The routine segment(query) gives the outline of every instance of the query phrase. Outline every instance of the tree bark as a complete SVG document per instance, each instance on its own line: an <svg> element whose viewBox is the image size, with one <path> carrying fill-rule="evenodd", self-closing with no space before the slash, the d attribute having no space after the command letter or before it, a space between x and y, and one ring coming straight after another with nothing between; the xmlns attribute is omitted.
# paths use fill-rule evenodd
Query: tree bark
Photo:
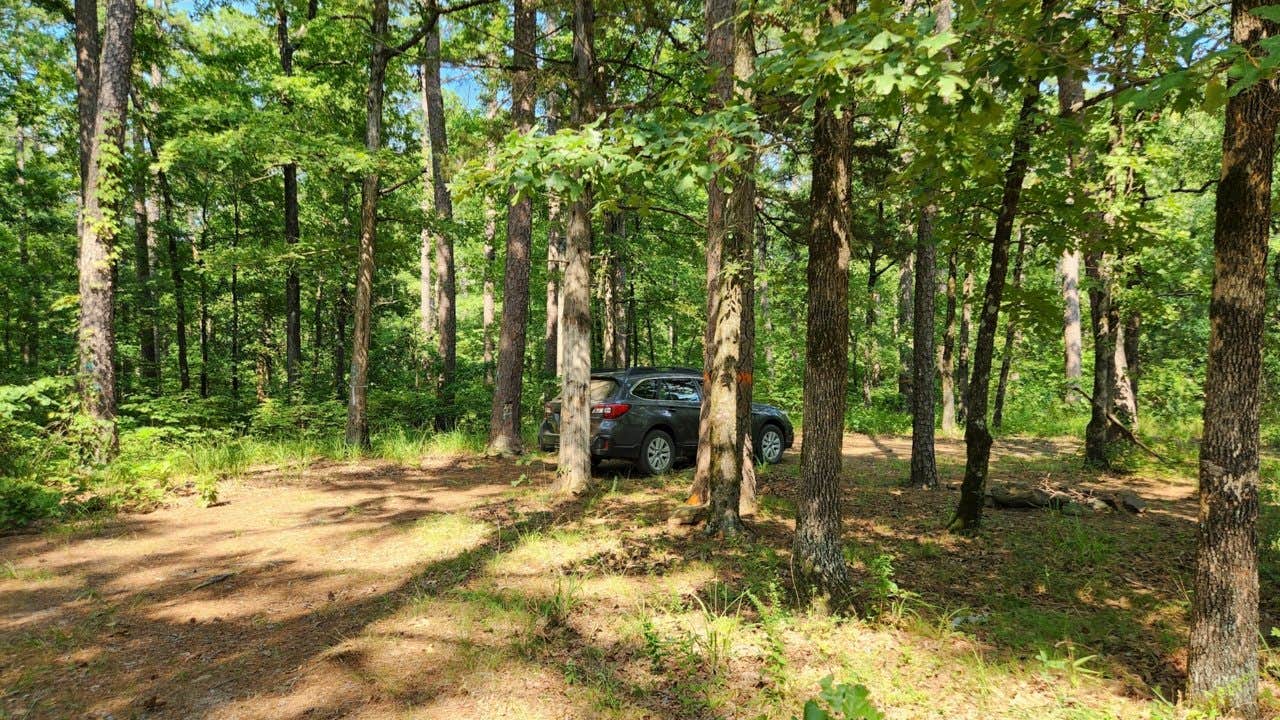
<svg viewBox="0 0 1280 720"><path fill-rule="evenodd" d="M563 346L562 398L557 478L553 490L561 494L576 495L585 490L590 482L590 338L591 328L590 295L591 215L594 203L593 189L589 180L571 204L566 231L563 286L561 302L562 322L560 339ZM579 100L572 123L578 127L596 118L597 74L595 47L595 8L592 0L574 0L573 57Z"/></svg>
<svg viewBox="0 0 1280 720"><path fill-rule="evenodd" d="M1011 159L1005 172L1001 203L993 235L990 266L973 360L972 378L967 389L965 430L966 452L966 465L960 500L949 528L959 531L974 531L980 526L992 438L987 426L987 410L991 371L999 314L1007 272L1009 248L1024 181L1029 165L1029 152L1034 130L1035 106L1039 95L1037 81L1023 98L1013 133Z"/></svg>
<svg viewBox="0 0 1280 720"><path fill-rule="evenodd" d="M481 320L482 350L482 360L485 384L492 387L494 378L494 356L493 327L496 315L496 305L494 275L494 265L496 258L495 238L496 234L496 211L491 200L487 196L484 201L484 213L485 221L484 234L482 280L482 316Z"/></svg>
<svg viewBox="0 0 1280 720"><path fill-rule="evenodd" d="M729 205L730 230L738 235L735 240L744 269L742 281L743 302L740 355L737 394L738 443L740 448L741 468L738 497L738 511L741 516L754 515L757 510L756 473L752 417L756 340L755 288L756 284L755 247L757 227L757 187L755 173L758 157L753 148L752 153L741 169L742 174ZM734 74L742 101L751 103L754 99L747 81L753 76L756 52L754 31L755 17L748 14L738 25L734 61Z"/></svg>
<svg viewBox="0 0 1280 720"><path fill-rule="evenodd" d="M424 349L436 338L437 322L435 300L437 291L433 281L434 254L433 249L433 234L430 223L424 222L420 232L419 276L420 282L419 297L420 331ZM427 167L432 161L432 153L430 133L430 97L433 68L425 57L419 63L421 118L420 138L421 160ZM420 204L424 217L431 218L433 210L433 191L434 171L429 177L425 177L422 196ZM424 358L424 370L427 363Z"/></svg>
<svg viewBox="0 0 1280 720"><path fill-rule="evenodd" d="M560 289L562 274L562 258L564 250L564 240L561 217L561 199L557 193L549 191L547 199L547 258L546 313L544 331L543 374L548 377L559 377L561 371L559 334L560 320ZM548 134L554 134L558 131L560 106L558 93L554 87L548 90L546 101L546 122ZM544 22L549 36L557 26L549 13Z"/></svg>
<svg viewBox="0 0 1280 720"><path fill-rule="evenodd" d="M852 119L849 107L833 108L829 99L820 95L814 107L807 293L808 304L803 399L803 435L801 459L801 483L793 548L798 587L803 595L827 594L838 607L848 602L852 586L841 540L841 507L842 445L848 374L848 292L851 212L849 202ZM853 0L842 0L826 8L827 21L833 25L843 24L853 11Z"/></svg>
<svg viewBox="0 0 1280 720"><path fill-rule="evenodd" d="M915 487L936 489L939 483L936 466L934 435L935 408L934 391L934 329L936 282L936 248L933 229L938 208L930 201L921 211L918 219L915 252L914 294L913 298L911 380L909 387L912 418L912 444L910 484Z"/></svg>
<svg viewBox="0 0 1280 720"><path fill-rule="evenodd" d="M1012 365L1013 354L1019 341L1019 330L1015 317L1009 317L1006 321L1004 344L992 414L992 427L1000 429L1003 422L1003 411ZM1013 288L1020 288L1023 280L1023 265L1025 250L1025 241L1019 228L1013 271Z"/></svg>
<svg viewBox="0 0 1280 720"><path fill-rule="evenodd" d="M76 79L79 139L80 201L82 208L86 196L98 105L100 41L97 0L74 0L74 15L75 19L74 40L76 57L75 74Z"/></svg>
<svg viewBox="0 0 1280 720"><path fill-rule="evenodd" d="M532 241L532 202L528 194L514 199L514 188L510 193L513 198L508 210L503 304L496 376L490 423L489 453L504 454L522 454L521 423L522 375L526 344L529 297L530 253ZM536 10L523 0L515 0L512 87L512 118L516 131L524 135L531 132L534 120L535 88L532 75L535 61Z"/></svg>
<svg viewBox="0 0 1280 720"><path fill-rule="evenodd" d="M864 361L862 371L862 397L864 406L870 407L873 399L873 392L880 379L879 352L875 332L878 316L878 308L880 300L878 289L878 280L883 271L878 271L876 266L880 254L873 248L868 260L867 301L864 318Z"/></svg>
<svg viewBox="0 0 1280 720"><path fill-rule="evenodd" d="M1199 525L1188 664L1188 695L1197 700L1213 698L1226 714L1257 719L1259 608L1256 523L1258 514L1260 389L1266 294L1266 263L1270 232L1274 146L1277 121L1280 116L1280 95L1273 81L1261 81L1230 97L1227 103L1223 142L1223 160L1217 192L1214 246L1214 275L1210 307L1210 337L1205 385L1204 429L1200 450L1200 488ZM1260 0L1237 0L1232 7L1232 38L1248 50L1277 33L1276 26L1252 14Z"/></svg>
<svg viewBox="0 0 1280 720"><path fill-rule="evenodd" d="M974 272L970 269L966 269L959 299L959 324L956 351L956 373L955 377L956 393L956 420L958 424L965 425L968 415L968 392L970 373L971 346L970 339L972 323L972 302L975 284Z"/></svg>
<svg viewBox="0 0 1280 720"><path fill-rule="evenodd" d="M20 118L15 137L15 179L20 207L17 226L18 246L18 259L22 274L20 283L24 296L18 306L18 316L20 323L20 357L24 368L32 369L38 366L40 329L40 320L38 309L41 305L40 280L35 277L31 263L29 241L29 215L28 208L31 199L27 195L25 128ZM154 325L150 326L152 332L149 343L147 333L148 325L139 325L142 329L141 341L144 363L144 375L147 371L146 362L148 349L154 354ZM150 369L158 371L153 354ZM143 231L145 236L145 212L143 216ZM149 286L143 285L144 298ZM148 307L154 312L153 303L148 303Z"/></svg>
<svg viewBox="0 0 1280 720"><path fill-rule="evenodd" d="M369 347L371 335L373 281L380 177L376 169L367 172L363 179L360 218L360 233L354 311L351 363L345 439L348 445L363 447L369 444L367 405L369 362ZM381 146L383 100L385 91L385 74L390 55L386 43L389 21L388 0L373 0L371 24L373 34L369 78L366 93L366 116L365 149L371 156L377 153Z"/></svg>
<svg viewBox="0 0 1280 720"><path fill-rule="evenodd" d="M201 398L208 398L210 389L208 369L209 363L210 319L208 308L208 300L207 277L205 271L204 255L207 249L208 229L207 207L202 204L200 211L200 230L198 242L193 248L193 256L197 267L199 324L198 328L199 350L201 362L199 372L199 392ZM266 347L266 329L264 326L264 336L263 347Z"/></svg>

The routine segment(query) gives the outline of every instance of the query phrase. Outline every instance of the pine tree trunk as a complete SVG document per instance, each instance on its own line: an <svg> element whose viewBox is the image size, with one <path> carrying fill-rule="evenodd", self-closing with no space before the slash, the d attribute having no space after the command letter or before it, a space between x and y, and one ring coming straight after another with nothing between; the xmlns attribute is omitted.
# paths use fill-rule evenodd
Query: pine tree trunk
<svg viewBox="0 0 1280 720"><path fill-rule="evenodd" d="M436 337L437 323L435 300L436 289L433 282L433 234L429 225L425 222L420 231L419 277L420 281L419 298L420 333L424 348ZM430 133L430 89L432 68L425 56L419 64L421 119L420 138L421 160L425 166L430 167L432 156ZM424 186L420 204L424 217L431 218L433 209L433 190L434 174L424 178Z"/></svg>
<svg viewBox="0 0 1280 720"><path fill-rule="evenodd" d="M744 271L742 281L743 303L737 395L738 444L741 450L741 472L738 496L738 513L743 516L754 515L757 510L756 473L752 417L754 386L756 335L755 289L756 283L755 254L757 195L755 172L757 157L753 149L752 156L741 166L741 176L729 205L729 220L731 231L737 234L735 241ZM746 81L753 76L756 52L754 31L755 17L748 14L738 25L734 61L734 74L742 101L752 102L754 98Z"/></svg>
<svg viewBox="0 0 1280 720"><path fill-rule="evenodd" d="M1003 411L1012 365L1013 356L1020 337L1016 319L1010 316L1006 321L1004 344L992 414L992 427L999 430L1003 422ZM1023 265L1025 249L1025 241L1019 228L1016 253L1014 261L1012 286L1016 289L1020 288L1023 280Z"/></svg>
<svg viewBox="0 0 1280 720"><path fill-rule="evenodd" d="M1213 285L1210 306L1210 337L1205 385L1204 430L1200 450L1199 528L1188 662L1188 694L1194 699L1216 698L1226 711L1242 718L1257 719L1259 608L1257 515L1259 484L1259 423L1262 349L1266 305L1266 265L1271 222L1272 183L1275 134L1280 111L1280 93L1272 82L1263 80L1228 99L1224 132L1222 169L1217 190ZM1262 3L1257 0L1237 0L1232 6L1232 38L1249 51L1262 39L1275 36L1278 28L1250 13Z"/></svg>
<svg viewBox="0 0 1280 720"><path fill-rule="evenodd" d="M367 405L369 362L369 348L371 333L377 213L380 179L375 170L367 172L362 181L359 250L357 265L348 407L345 438L347 445L362 447L369 444ZM370 72L366 94L366 118L365 149L372 155L381 149L382 116L385 87L385 73L390 54L385 43L388 30L388 0L374 0L372 10L373 45L370 60Z"/></svg>
<svg viewBox="0 0 1280 720"><path fill-rule="evenodd" d="M592 238L591 217L594 201L592 185L587 181L580 195L571 203L566 231L563 286L561 301L562 320L560 338L563 348L562 397L557 478L553 490L561 494L576 495L585 490L590 482L590 367L591 361L590 262ZM595 11L593 0L574 0L573 56L579 101L573 120L575 127L596 120L596 98Z"/></svg>
<svg viewBox="0 0 1280 720"><path fill-rule="evenodd" d="M948 255L948 272L945 284L945 292L946 296L944 317L943 344L939 354L938 364L941 381L941 396L942 408L941 427L943 432L948 435L954 434L957 428L956 405L956 371L954 362L957 326L957 283L958 279L956 251L952 250Z"/></svg>
<svg viewBox="0 0 1280 720"><path fill-rule="evenodd" d="M98 87L79 229L79 386L82 412L94 423L87 453L96 461L104 461L114 456L118 448L114 318L115 291L112 273L114 245L122 227L122 220L115 211L121 199L115 195L124 186L123 145L130 84L136 6L134 0L109 0L99 68Z"/></svg>
<svg viewBox="0 0 1280 720"><path fill-rule="evenodd" d="M75 24L74 42L76 57L75 73L76 79L79 140L80 203L82 210L89 183L89 167L92 154L98 103L100 44L100 36L98 24L98 6L96 0L73 0Z"/></svg>
<svg viewBox="0 0 1280 720"><path fill-rule="evenodd" d="M523 452L521 433L521 407L524 356L526 352L532 239L532 200L526 195L510 204L507 216L507 233L504 278L504 294L496 376L490 423L489 451L498 454L519 454ZM531 132L534 120L535 88L532 75L535 61L536 10L522 0L515 0L512 87L512 118L516 131L522 134Z"/></svg>
<svg viewBox="0 0 1280 720"><path fill-rule="evenodd" d="M934 425L935 417L934 382L934 333L936 281L936 247L933 230L937 209L931 201L921 210L917 225L912 328L912 358L911 362L910 405L912 416L912 443L910 484L914 487L936 489L939 483L936 467Z"/></svg>
<svg viewBox="0 0 1280 720"><path fill-rule="evenodd" d="M992 438L987 426L987 410L991 368L1000 309L1008 267L1009 251L1023 185L1029 163L1029 152L1034 130L1035 107L1038 97L1038 83L1034 83L1022 101L1013 135L1011 159L1005 172L1001 203L992 240L990 267L984 297L973 361L972 378L967 389L965 430L966 452L966 465L960 500L949 528L959 531L974 531L980 526Z"/></svg>
<svg viewBox="0 0 1280 720"><path fill-rule="evenodd" d="M848 602L852 586L841 540L841 494L843 426L848 378L848 292L851 212L849 201L852 120L850 108L833 109L826 97L819 97L814 109L807 293L808 304L803 399L803 435L801 459L801 477L793 552L798 589L803 595L827 594L838 607ZM853 0L842 0L826 9L827 19L832 25L842 24L853 12Z"/></svg>

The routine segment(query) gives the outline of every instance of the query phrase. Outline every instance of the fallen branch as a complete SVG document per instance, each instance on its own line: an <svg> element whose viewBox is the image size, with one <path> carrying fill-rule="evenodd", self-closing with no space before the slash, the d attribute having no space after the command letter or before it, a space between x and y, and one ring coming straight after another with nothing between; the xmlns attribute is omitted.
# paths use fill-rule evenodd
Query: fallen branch
<svg viewBox="0 0 1280 720"><path fill-rule="evenodd" d="M1122 422L1113 414L1100 404L1090 395L1078 386L1073 385L1071 389L1075 391L1089 401L1091 405L1103 411L1108 421L1116 427L1134 444L1162 462L1172 465L1187 465L1187 463L1169 458L1156 451L1144 443Z"/></svg>

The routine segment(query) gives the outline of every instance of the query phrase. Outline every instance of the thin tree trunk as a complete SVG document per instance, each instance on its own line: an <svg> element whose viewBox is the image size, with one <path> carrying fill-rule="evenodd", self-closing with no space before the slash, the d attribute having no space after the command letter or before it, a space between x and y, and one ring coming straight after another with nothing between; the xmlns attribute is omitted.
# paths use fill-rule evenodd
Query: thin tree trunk
<svg viewBox="0 0 1280 720"><path fill-rule="evenodd" d="M563 348L562 396L557 480L553 488L558 493L576 495L586 489L590 480L590 337L591 327L590 294L591 216L594 201L592 185L588 180L577 198L571 203L566 232L563 285L561 303L562 318L560 338ZM596 118L596 98L595 11L593 0L574 0L573 56L579 101L573 120L578 127Z"/></svg>
<svg viewBox="0 0 1280 720"><path fill-rule="evenodd" d="M233 263L231 267L230 287L232 310L230 331L231 335L231 354L230 381L233 399L238 402L240 391L240 352L241 348L240 331L240 303L238 281L238 264ZM233 199L233 221L232 248L233 252L239 248L242 222L240 207L240 189L237 185Z"/></svg>
<svg viewBox="0 0 1280 720"><path fill-rule="evenodd" d="M199 337L199 349L201 361L199 373L199 391L202 398L209 397L209 377L208 373L209 357L209 330L210 318L208 308L208 295L204 256L207 249L208 231L207 208L202 205L200 219L200 233L197 247L193 250L197 268L198 287Z"/></svg>
<svg viewBox="0 0 1280 720"><path fill-rule="evenodd" d="M852 589L841 536L841 507L842 445L848 373L848 293L851 211L849 205L851 139L851 108L832 109L826 97L819 97L814 109L807 293L808 303L803 398L803 428L800 487L793 552L798 586L803 594L826 593L839 605L846 603ZM852 0L843 0L827 7L827 20L834 25L842 24L853 11Z"/></svg>
<svg viewBox="0 0 1280 720"><path fill-rule="evenodd" d="M333 368L333 391L337 400L342 401L347 400L347 390L345 373L347 353L346 347L347 343L346 333L347 327L347 321L350 316L351 308L350 296L347 283L340 281L338 292L333 303L334 317L334 340L332 348Z"/></svg>
<svg viewBox="0 0 1280 720"><path fill-rule="evenodd" d="M519 454L523 452L521 428L522 372L526 352L532 239L532 200L527 194L517 200L512 189L506 224L506 253L504 273L504 294L496 376L490 423L489 452L501 454ZM512 87L512 120L517 132L526 135L531 132L534 120L535 88L532 75L535 63L536 10L522 0L515 0Z"/></svg>
<svg viewBox="0 0 1280 720"><path fill-rule="evenodd" d="M990 269L986 286L966 404L967 416L965 424L966 466L960 501L949 527L959 531L974 531L980 526L992 438L987 426L987 409L992 359L1007 270L1009 249L1023 185L1029 164L1029 153L1034 129L1035 107L1038 97L1038 83L1034 83L1022 101L1013 135L1011 159L1005 173L1001 203L992 240ZM1049 0L1044 5L1047 11Z"/></svg>
<svg viewBox="0 0 1280 720"><path fill-rule="evenodd" d="M1257 719L1259 608L1257 515L1259 508L1259 418L1263 339L1266 305L1266 265L1271 222L1272 182L1275 134L1280 111L1280 93L1272 82L1261 81L1228 99L1223 142L1223 161L1217 193L1214 245L1214 277L1210 307L1210 337L1205 385L1204 430L1200 450L1199 528L1188 662L1188 693L1195 701L1212 698L1224 714ZM1232 6L1232 37L1249 52L1257 43L1276 34L1276 26L1252 14L1260 0L1237 0Z"/></svg>
<svg viewBox="0 0 1280 720"><path fill-rule="evenodd" d="M139 348L141 376L146 383L150 392L158 394L161 390L157 333L158 320L152 271L153 264L149 239L151 231L148 221L146 178L146 172L137 172L134 179L134 209L135 223L134 246L134 267L139 289L138 296L141 305L139 323ZM135 152L141 157L142 139L135 126L134 137ZM24 253L25 247L24 238L19 238ZM21 165L19 165L19 180L21 184Z"/></svg>
<svg viewBox="0 0 1280 720"><path fill-rule="evenodd" d="M114 456L118 448L114 318L115 290L112 275L113 246L121 230L121 219L114 210L120 199L114 195L124 184L122 163L124 135L130 83L136 6L133 0L110 0L108 4L95 107L79 229L79 382L81 410L93 423L88 451L94 461L104 461Z"/></svg>
<svg viewBox="0 0 1280 720"><path fill-rule="evenodd" d="M170 268L170 278L173 289L175 309L175 332L177 345L180 389L185 392L190 389L190 375L188 355L187 320L187 311L184 274L184 259L180 251L174 219L174 204L171 191L168 186L167 175L162 171L157 171L155 178L160 188L163 208L163 218L161 224L165 228L167 254ZM155 156L155 137L151 138L153 160Z"/></svg>
<svg viewBox="0 0 1280 720"><path fill-rule="evenodd" d="M878 318L878 307L880 299L878 289L878 282L881 272L876 267L880 254L873 250L870 255L868 264L867 293L867 302L864 318L864 359L862 373L862 397L864 406L871 407L873 392L880 379L879 352L875 334L875 328Z"/></svg>
<svg viewBox="0 0 1280 720"><path fill-rule="evenodd" d="M751 156L741 167L741 177L729 202L730 231L737 234L735 243L743 269L742 285L743 305L737 395L738 442L741 456L741 472L738 497L738 513L743 516L754 515L757 510L756 473L752 416L754 383L756 335L755 290L755 247L757 198L755 172L757 157L753 149ZM754 31L755 17L748 14L738 25L734 61L734 74L742 101L750 103L753 99L747 82L753 75L756 52Z"/></svg>
<svg viewBox="0 0 1280 720"><path fill-rule="evenodd" d="M757 256L756 291L759 322L764 334L764 369L766 373L772 372L775 365L775 355L773 337L773 322L770 310L770 290L767 272L768 232L763 222L759 222L757 230Z"/></svg>
<svg viewBox="0 0 1280 720"><path fill-rule="evenodd" d="M562 260L564 241L561 223L561 199L557 193L549 192L547 200L547 262L546 313L544 335L543 372L546 377L559 377L561 368L559 344L560 310L560 288L562 273ZM559 128L559 98L554 88L548 91L546 101L546 115L547 133L554 134ZM549 34L555 30L555 23L551 15L547 13L545 24Z"/></svg>
<svg viewBox="0 0 1280 720"><path fill-rule="evenodd" d="M1015 318L1011 316L1006 321L1004 344L992 414L992 427L999 430L1003 422L1003 411L1012 365L1013 356L1020 337L1019 329ZM1018 229L1018 237L1013 270L1012 288L1020 289L1023 279L1023 265L1025 249L1025 240L1022 236L1022 230Z"/></svg>
<svg viewBox="0 0 1280 720"><path fill-rule="evenodd" d="M934 388L934 326L936 285L936 247L933 228L938 208L929 201L920 212L917 226L912 327L912 357L911 361L910 406L912 414L912 444L910 484L915 487L936 489L939 483L936 466L934 434L935 409Z"/></svg>
<svg viewBox="0 0 1280 720"><path fill-rule="evenodd" d="M966 423L968 412L968 392L971 363L971 346L970 339L972 323L972 302L975 285L975 278L972 269L966 269L959 300L959 326L955 352L956 362L955 384L956 388L956 422L962 425Z"/></svg>
<svg viewBox="0 0 1280 720"><path fill-rule="evenodd" d="M345 438L347 445L367 446L369 442L367 402L369 363L369 348L371 332L373 280L377 226L377 212L380 178L375 169L366 173L362 182L359 251L357 269L348 407ZM370 71L366 96L367 103L365 148L372 156L381 148L382 118L386 68L390 55L386 43L388 28L388 0L373 0L372 15L373 45L370 60Z"/></svg>
<svg viewBox="0 0 1280 720"><path fill-rule="evenodd" d="M915 256L909 254L900 260L894 334L898 347L899 364L898 381L898 391L903 407L910 408L912 398L911 385L914 375L912 368L913 357L912 336L914 305L913 300Z"/></svg>
<svg viewBox="0 0 1280 720"><path fill-rule="evenodd" d="M420 232L420 248L419 271L420 284L419 299L420 327L421 338L426 348L436 336L437 322L435 301L437 292L433 279L433 233L429 223L424 223ZM432 152L430 134L430 95L432 67L424 56L419 65L421 120L420 144L422 161L425 165L432 162ZM420 204L424 217L432 218L434 172L428 177L424 177L422 198Z"/></svg>
<svg viewBox="0 0 1280 720"><path fill-rule="evenodd" d="M492 387L494 380L494 354L493 327L496 315L496 306L494 276L494 265L496 258L495 240L496 232L496 210L493 206L492 200L486 197L484 204L485 225L484 229L482 297L482 360L485 384Z"/></svg>
<svg viewBox="0 0 1280 720"><path fill-rule="evenodd" d="M943 432L948 435L954 434L957 427L955 350L957 326L957 290L958 272L956 251L952 250L948 255L948 273L945 282L945 305L943 331L943 344L940 350L938 363L941 382L941 396L942 408L941 427Z"/></svg>
<svg viewBox="0 0 1280 720"><path fill-rule="evenodd" d="M15 167L18 192L19 213L17 231L19 263L21 270L21 287L25 291L18 312L21 328L20 352L22 365L30 370L38 365L40 328L39 308L42 304L39 280L33 276L29 243L29 207L30 199L27 195L25 128L20 119L15 138ZM144 358L147 346L144 323L143 334ZM149 348L154 351L154 334ZM153 360L151 367L156 368Z"/></svg>

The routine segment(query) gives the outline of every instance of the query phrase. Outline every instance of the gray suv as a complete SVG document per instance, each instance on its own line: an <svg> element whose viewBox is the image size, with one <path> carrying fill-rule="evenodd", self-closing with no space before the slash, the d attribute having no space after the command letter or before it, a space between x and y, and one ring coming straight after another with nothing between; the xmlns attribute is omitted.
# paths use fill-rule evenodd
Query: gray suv
<svg viewBox="0 0 1280 720"><path fill-rule="evenodd" d="M591 374L591 449L593 466L605 459L631 460L642 473L659 475L669 470L678 459L692 459L697 450L702 388L702 373L690 368L637 367L621 370L597 371ZM752 440L757 460L775 464L794 441L793 427L786 413L774 406L756 403L752 409ZM545 404L545 416L539 430L539 447L545 451L555 450L559 444L560 398Z"/></svg>

